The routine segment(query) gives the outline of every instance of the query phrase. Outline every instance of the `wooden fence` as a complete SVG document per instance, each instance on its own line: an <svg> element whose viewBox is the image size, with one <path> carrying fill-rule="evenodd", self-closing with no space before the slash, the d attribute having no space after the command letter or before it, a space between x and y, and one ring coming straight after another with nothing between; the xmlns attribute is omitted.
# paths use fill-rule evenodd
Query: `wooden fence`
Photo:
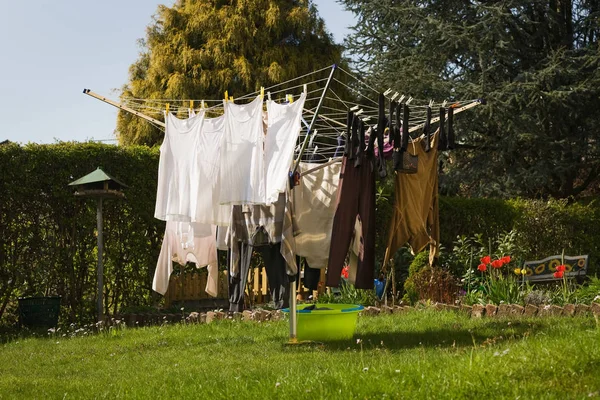
<svg viewBox="0 0 600 400"><path fill-rule="evenodd" d="M168 307L174 303L188 301L217 300L228 300L228 282L227 271L220 271L218 278L218 292L217 297L211 297L205 292L205 288L208 276L206 270L201 270L197 273L185 273L171 276L168 289L165 295L165 306ZM250 270L246 287L246 301L249 305L267 303L270 299L267 276L265 268L259 267ZM321 270L321 274L319 282L319 290L312 294L314 295L324 292L325 270ZM301 280L298 290L298 295L304 298L312 291L303 286Z"/></svg>

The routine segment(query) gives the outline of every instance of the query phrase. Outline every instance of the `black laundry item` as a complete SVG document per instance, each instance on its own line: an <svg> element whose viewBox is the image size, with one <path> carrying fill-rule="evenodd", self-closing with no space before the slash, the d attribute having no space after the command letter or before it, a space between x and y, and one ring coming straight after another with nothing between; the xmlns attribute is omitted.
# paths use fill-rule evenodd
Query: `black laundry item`
<svg viewBox="0 0 600 400"><path fill-rule="evenodd" d="M327 286L337 287L340 282L340 277L353 235L356 218L360 216L362 223L362 237L363 249L362 254L358 256L355 288L372 289L374 276L375 262L375 171L374 162L363 155L362 164L357 168L346 156L342 161L342 171L340 177L339 199L333 223L331 242L327 272Z"/></svg>
<svg viewBox="0 0 600 400"><path fill-rule="evenodd" d="M357 156L354 163L355 167L359 167L361 165L364 153L365 133L365 122L359 119L358 124L358 130L357 128L358 134L358 145Z"/></svg>
<svg viewBox="0 0 600 400"><path fill-rule="evenodd" d="M453 123L454 108L450 107L448 110L448 121L447 142L447 147L450 151L451 150L455 148L455 139Z"/></svg>
<svg viewBox="0 0 600 400"><path fill-rule="evenodd" d="M439 114L440 121L439 130L438 150L443 151L447 150L447 138L445 128L445 118L446 112L444 107L440 107Z"/></svg>
<svg viewBox="0 0 600 400"><path fill-rule="evenodd" d="M264 262L267 276L270 295L276 309L286 308L289 307L289 286L290 280L286 272L286 262L280 251L281 244L278 243L274 245L268 245L257 247L257 251L261 254Z"/></svg>
<svg viewBox="0 0 600 400"><path fill-rule="evenodd" d="M401 142L400 129L401 125L398 118L394 116L394 113L397 112L398 104L393 101L390 102L388 123L390 140L392 141L395 150L399 150L401 147Z"/></svg>
<svg viewBox="0 0 600 400"><path fill-rule="evenodd" d="M425 152L429 152L431 149L431 134L430 129L432 113L431 107L428 106L427 109L426 119L423 130L423 134L425 138Z"/></svg>
<svg viewBox="0 0 600 400"><path fill-rule="evenodd" d="M239 242L233 245L239 246L239 252L240 256L239 265L239 273L237 276L233 276L231 269L231 251L228 251L228 279L229 301L229 311L234 312L242 312L244 309L245 288L248 276L249 269L252 251L252 246L241 242Z"/></svg>
<svg viewBox="0 0 600 400"><path fill-rule="evenodd" d="M304 270L303 283L302 281L303 286L311 290L317 290L320 277L321 269L311 268L307 263L306 259L302 259L298 256L296 256L296 262L300 271L301 265ZM297 274L295 277L297 285L300 281L300 274Z"/></svg>
<svg viewBox="0 0 600 400"><path fill-rule="evenodd" d="M383 179L387 176L387 172L383 149L384 149L384 133L386 124L385 107L385 96L380 92L378 100L378 121L376 130L378 149L379 147L378 155L378 159L377 164L379 177ZM370 144L370 151L374 152L373 146Z"/></svg>
<svg viewBox="0 0 600 400"><path fill-rule="evenodd" d="M409 131L409 118L410 112L409 107L407 104L403 104L402 126L401 145L401 149L405 151L407 149L409 141L410 136Z"/></svg>
<svg viewBox="0 0 600 400"><path fill-rule="evenodd" d="M242 242L238 242L240 258L239 263L239 275L235 276L231 273L230 252L228 252L228 277L229 299L229 311L234 312L240 312L244 310L245 291L251 259L253 249L256 249L262 256L265 266L271 298L274 303L276 309L285 308L289 306L289 285L290 281L286 271L286 261L280 253L280 243L263 245L256 247L250 245Z"/></svg>

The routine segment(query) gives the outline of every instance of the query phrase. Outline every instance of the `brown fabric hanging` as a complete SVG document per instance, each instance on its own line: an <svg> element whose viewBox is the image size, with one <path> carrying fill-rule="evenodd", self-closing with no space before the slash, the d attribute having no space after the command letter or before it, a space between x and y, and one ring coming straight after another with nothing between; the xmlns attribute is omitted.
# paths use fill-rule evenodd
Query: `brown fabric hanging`
<svg viewBox="0 0 600 400"><path fill-rule="evenodd" d="M415 146L409 145L406 151L418 157L418 173L410 174L397 173L395 177L395 203L384 261L384 267L400 247L406 243L410 245L414 255L430 244L430 265L439 255L439 217L438 194L438 172L437 167L438 153L437 144L439 131L435 131L431 139L431 150L426 153L424 138L419 138L414 141Z"/></svg>

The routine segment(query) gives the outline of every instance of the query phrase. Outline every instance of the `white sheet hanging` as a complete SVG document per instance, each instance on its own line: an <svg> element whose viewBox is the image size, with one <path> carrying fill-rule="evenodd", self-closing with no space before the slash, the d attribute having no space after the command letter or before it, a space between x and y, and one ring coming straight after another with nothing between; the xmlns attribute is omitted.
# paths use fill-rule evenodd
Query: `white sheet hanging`
<svg viewBox="0 0 600 400"><path fill-rule="evenodd" d="M302 93L300 97L296 102L289 104L278 104L271 100L267 101L268 124L265 142L266 188L266 204L270 204L276 202L280 193L284 193L287 187L288 175L293 159L294 148L296 144L301 128L301 120L306 94Z"/></svg>
<svg viewBox="0 0 600 400"><path fill-rule="evenodd" d="M202 111L193 117L183 120L179 119L170 113L166 113L166 122L165 137L160 148L157 195L154 218L166 221L181 221L188 222L193 220L197 207L195 194L198 193L201 177L199 160L200 142L201 131L203 127L205 113Z"/></svg>
<svg viewBox="0 0 600 400"><path fill-rule="evenodd" d="M262 122L262 98L259 96L248 104L240 105L225 101L224 106L225 128L221 149L220 176L221 180L219 200L221 204L264 204L265 200L264 137Z"/></svg>

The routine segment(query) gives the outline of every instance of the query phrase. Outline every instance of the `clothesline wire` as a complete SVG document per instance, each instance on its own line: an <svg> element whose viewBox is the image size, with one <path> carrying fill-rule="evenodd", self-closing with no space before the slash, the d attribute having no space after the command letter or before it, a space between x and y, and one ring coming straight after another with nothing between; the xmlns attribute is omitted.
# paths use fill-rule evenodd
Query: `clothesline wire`
<svg viewBox="0 0 600 400"><path fill-rule="evenodd" d="M374 100L367 96L366 96L358 90L354 88L353 88L336 78L333 78L333 80L343 86L349 90L358 94L363 97L363 98L368 100L376 105L378 105L378 102Z"/></svg>
<svg viewBox="0 0 600 400"><path fill-rule="evenodd" d="M360 79L342 68L343 67L338 67L338 69L350 77L363 85L367 88L368 88L377 94L378 94L381 92L379 91Z"/></svg>

